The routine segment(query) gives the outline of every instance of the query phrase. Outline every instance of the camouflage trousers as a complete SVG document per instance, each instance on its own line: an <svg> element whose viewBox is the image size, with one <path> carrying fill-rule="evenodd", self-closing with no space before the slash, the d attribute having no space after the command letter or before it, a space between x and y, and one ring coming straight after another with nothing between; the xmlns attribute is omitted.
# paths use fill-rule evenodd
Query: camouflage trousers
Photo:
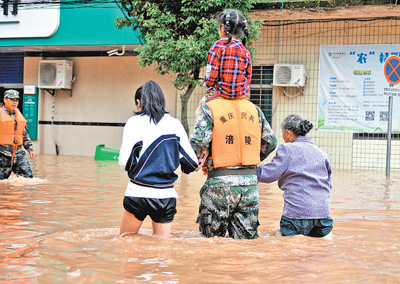
<svg viewBox="0 0 400 284"><path fill-rule="evenodd" d="M31 171L29 163L26 158L25 156L25 152L19 153L21 152L16 152L18 153L14 156L12 169L11 166L11 157L0 154L0 180L7 179L11 174L11 172L14 172L17 176L21 176L29 178L30 178L34 177Z"/></svg>
<svg viewBox="0 0 400 284"><path fill-rule="evenodd" d="M236 239L252 239L258 237L257 230L259 224L258 220L259 206L258 180L256 175L226 175L207 179L200 192L201 202L198 217L196 223L199 223L199 229L202 234L207 237L215 237L213 236L225 237L227 230L230 237Z"/></svg>

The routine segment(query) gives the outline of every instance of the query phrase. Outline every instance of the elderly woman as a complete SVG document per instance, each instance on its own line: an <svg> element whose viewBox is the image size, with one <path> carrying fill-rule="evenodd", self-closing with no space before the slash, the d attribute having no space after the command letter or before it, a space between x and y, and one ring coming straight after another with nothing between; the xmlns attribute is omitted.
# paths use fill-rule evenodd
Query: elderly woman
<svg viewBox="0 0 400 284"><path fill-rule="evenodd" d="M330 210L331 164L328 155L316 146L313 142L311 138L305 136L313 127L313 123L303 119L298 115L292 115L288 116L281 124L282 130L282 134L285 144L279 145L276 155L271 162L263 166L257 168L257 173L259 181L269 183L278 180L278 187L283 190L284 204L283 212L280 223L280 231L283 236L291 236L300 234L313 237L323 237L329 234L332 229L333 221L329 214Z"/></svg>

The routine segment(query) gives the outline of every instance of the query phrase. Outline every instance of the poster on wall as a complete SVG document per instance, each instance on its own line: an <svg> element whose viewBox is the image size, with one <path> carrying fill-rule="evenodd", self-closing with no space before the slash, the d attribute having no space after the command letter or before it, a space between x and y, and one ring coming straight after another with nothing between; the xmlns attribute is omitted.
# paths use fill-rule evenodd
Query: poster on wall
<svg viewBox="0 0 400 284"><path fill-rule="evenodd" d="M384 66L386 59L393 55L400 56L400 44L369 44L367 45L320 45L320 51L318 93L318 108L317 112L318 130L342 132L352 132L383 133L387 132L388 116L388 97L383 89L400 87L396 85L391 85L385 77ZM392 124L393 132L400 132L400 111L396 111L400 106L399 97L393 97L393 113ZM393 66L393 72L400 72L400 63L399 66Z"/></svg>

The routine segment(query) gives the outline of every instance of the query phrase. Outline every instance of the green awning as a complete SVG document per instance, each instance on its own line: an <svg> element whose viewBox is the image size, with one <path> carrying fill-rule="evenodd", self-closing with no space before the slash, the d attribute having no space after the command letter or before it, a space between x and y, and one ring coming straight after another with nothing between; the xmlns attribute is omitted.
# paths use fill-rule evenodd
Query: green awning
<svg viewBox="0 0 400 284"><path fill-rule="evenodd" d="M68 0L60 5L60 22L57 30L52 36L40 38L6 38L0 39L0 47L42 46L84 46L107 45L138 45L143 43L139 38L139 33L129 28L118 29L114 24L117 16L124 17L123 13L115 2L111 2L103 0L92 1L77 4L76 2L68 4L71 0Z"/></svg>

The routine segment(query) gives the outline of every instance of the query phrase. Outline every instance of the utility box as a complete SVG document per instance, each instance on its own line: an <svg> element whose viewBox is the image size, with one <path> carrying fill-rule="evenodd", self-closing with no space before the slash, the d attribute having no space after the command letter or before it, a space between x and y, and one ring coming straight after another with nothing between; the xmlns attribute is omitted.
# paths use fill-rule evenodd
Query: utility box
<svg viewBox="0 0 400 284"><path fill-rule="evenodd" d="M27 121L27 128L29 132L29 135L31 139L37 139L38 131L38 88L35 86L24 86L23 100L23 104L22 111L23 115Z"/></svg>

